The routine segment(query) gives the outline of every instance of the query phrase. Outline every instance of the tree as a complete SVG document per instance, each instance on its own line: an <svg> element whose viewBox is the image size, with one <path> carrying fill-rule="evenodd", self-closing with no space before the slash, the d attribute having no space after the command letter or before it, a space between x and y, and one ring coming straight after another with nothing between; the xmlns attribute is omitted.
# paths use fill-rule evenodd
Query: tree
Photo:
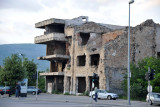
<svg viewBox="0 0 160 107"><path fill-rule="evenodd" d="M17 82L22 80L24 77L24 71L22 66L22 62L21 58L19 58L18 54L12 54L11 57L6 57L3 61L3 65L4 65L0 70L0 80L1 84L5 85L4 84L4 82L7 82L7 85L14 86Z"/></svg>
<svg viewBox="0 0 160 107"><path fill-rule="evenodd" d="M25 57L23 64L23 65L25 72L26 78L28 78L28 85L31 86L35 86L36 85L36 81L33 77L34 73L35 75L37 71L37 65L35 64L33 58L30 62L27 57L26 59Z"/></svg>
<svg viewBox="0 0 160 107"><path fill-rule="evenodd" d="M41 89L42 92L45 92L45 80L44 76L39 76L38 81L38 88ZM43 71L39 71L39 73L45 72Z"/></svg>
<svg viewBox="0 0 160 107"><path fill-rule="evenodd" d="M131 79L130 83L131 87L130 90L131 88L131 98L134 99L141 99L145 98L147 93L148 93L147 90L148 82L149 81L145 80L145 73L148 72L148 67L149 67L155 70L155 79L151 81L151 84L153 88L153 92L160 92L160 59L158 58L152 57L148 57L138 62L138 64L133 64L132 62L130 67L131 69ZM124 76L124 81L122 83L123 88L124 86L124 91L127 92L127 75Z"/></svg>
<svg viewBox="0 0 160 107"><path fill-rule="evenodd" d="M26 59L24 55L23 54L23 58L19 58L21 57L17 54L12 54L11 57L9 57L5 58L3 62L4 65L5 66L0 68L0 84L4 85L4 82L7 82L7 85L12 86L13 86L19 81L20 81L25 78L28 78L28 85L30 85L35 86L36 82L37 81L33 79L32 76L34 74L37 72L37 66L34 62L34 60L29 61L27 57Z"/></svg>

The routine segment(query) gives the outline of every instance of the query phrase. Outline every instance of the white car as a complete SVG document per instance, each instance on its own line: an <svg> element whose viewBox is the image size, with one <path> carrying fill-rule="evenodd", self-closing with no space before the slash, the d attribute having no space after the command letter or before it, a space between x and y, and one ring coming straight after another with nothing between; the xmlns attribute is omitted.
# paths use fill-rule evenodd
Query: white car
<svg viewBox="0 0 160 107"><path fill-rule="evenodd" d="M152 93L154 92L150 93L150 101L149 98L149 94L147 94L146 101L150 103L150 105L155 104L160 104L160 93Z"/></svg>
<svg viewBox="0 0 160 107"><path fill-rule="evenodd" d="M105 90L99 89L97 89L98 94L98 98L101 99L106 99L111 100L112 99L116 100L119 96L117 94L113 93L109 93ZM95 91L91 91L89 95L90 97L92 95L93 98L95 95Z"/></svg>

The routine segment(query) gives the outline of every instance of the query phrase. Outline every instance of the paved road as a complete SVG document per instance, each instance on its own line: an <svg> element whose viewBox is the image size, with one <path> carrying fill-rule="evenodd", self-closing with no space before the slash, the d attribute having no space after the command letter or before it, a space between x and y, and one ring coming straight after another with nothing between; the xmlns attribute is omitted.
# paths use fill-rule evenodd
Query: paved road
<svg viewBox="0 0 160 107"><path fill-rule="evenodd" d="M131 101L131 106L128 106L127 101L128 100L117 99L119 100L98 100L98 102L94 102L90 97L82 96L73 96L61 95L43 94L39 94L37 100L35 95L29 95L25 98L26 97L15 98L14 96L10 97L6 96L0 96L0 107L159 107L160 105L155 105L151 106L147 104L149 103L137 101Z"/></svg>

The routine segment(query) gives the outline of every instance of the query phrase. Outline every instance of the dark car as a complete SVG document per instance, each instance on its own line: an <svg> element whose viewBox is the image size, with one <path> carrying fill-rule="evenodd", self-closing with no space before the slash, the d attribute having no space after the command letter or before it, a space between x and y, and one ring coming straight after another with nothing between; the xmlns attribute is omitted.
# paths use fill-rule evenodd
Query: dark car
<svg viewBox="0 0 160 107"><path fill-rule="evenodd" d="M2 96L4 92L3 91L4 86L0 85L0 93Z"/></svg>
<svg viewBox="0 0 160 107"><path fill-rule="evenodd" d="M10 86L6 86L2 88L3 91L1 95L5 94L9 94L10 97L12 94L15 94L15 88Z"/></svg>
<svg viewBox="0 0 160 107"><path fill-rule="evenodd" d="M40 92L41 94L41 90L36 88L35 86L28 86L27 91L27 93L30 93L34 95L36 94L36 90L38 95Z"/></svg>

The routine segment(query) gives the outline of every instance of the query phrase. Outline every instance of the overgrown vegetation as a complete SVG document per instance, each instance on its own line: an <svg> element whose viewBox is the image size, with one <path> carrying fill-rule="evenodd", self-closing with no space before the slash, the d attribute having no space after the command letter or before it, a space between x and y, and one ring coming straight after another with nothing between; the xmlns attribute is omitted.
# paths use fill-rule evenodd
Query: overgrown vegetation
<svg viewBox="0 0 160 107"><path fill-rule="evenodd" d="M63 93L58 91L58 90L54 90L53 89L52 94L61 94Z"/></svg>
<svg viewBox="0 0 160 107"><path fill-rule="evenodd" d="M45 80L44 76L39 76L38 81L38 88L44 93L46 93L45 86ZM39 74L43 72L45 71L39 71Z"/></svg>
<svg viewBox="0 0 160 107"><path fill-rule="evenodd" d="M11 85L12 86L16 85L17 82L22 80L25 76L24 75L24 69L22 63L23 63L21 59L18 55L19 54L12 54L11 57L6 57L3 61L4 66L2 68L1 66L0 75L0 84L3 85L4 85L6 81L7 85Z"/></svg>
<svg viewBox="0 0 160 107"><path fill-rule="evenodd" d="M148 67L149 67L155 70L155 79L151 81L151 84L153 88L153 92L159 92L160 94L160 59L158 58L153 57L149 57L147 58L146 58L138 62L140 63L136 64L138 65L131 63L130 69L131 67L131 77L130 84L131 86L130 91L131 99L136 100L143 100L145 99L148 92L147 91L148 82L149 81L145 80L145 73L148 72ZM123 88L125 93L125 96L127 96L127 75L125 75L124 80L122 83Z"/></svg>
<svg viewBox="0 0 160 107"><path fill-rule="evenodd" d="M65 95L72 95L68 92L67 92L65 93L63 94Z"/></svg>
<svg viewBox="0 0 160 107"><path fill-rule="evenodd" d="M18 81L20 81L25 78L28 78L28 85L31 86L35 86L36 84L36 79L33 78L33 73L34 75L37 71L37 64L34 63L34 60L28 60L28 58L26 58L23 54L23 57L22 57L17 54L13 54L9 57L6 57L3 61L3 67L0 67L0 85L5 85L5 82L7 83L6 85L11 86L15 86ZM43 91L41 92L45 92L45 81L44 77L39 76L39 88Z"/></svg>

